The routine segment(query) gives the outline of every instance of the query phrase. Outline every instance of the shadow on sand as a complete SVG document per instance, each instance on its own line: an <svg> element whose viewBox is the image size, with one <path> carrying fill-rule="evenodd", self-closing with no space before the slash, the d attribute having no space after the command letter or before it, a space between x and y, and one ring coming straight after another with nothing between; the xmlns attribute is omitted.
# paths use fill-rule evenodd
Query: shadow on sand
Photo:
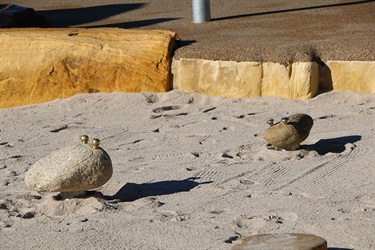
<svg viewBox="0 0 375 250"><path fill-rule="evenodd" d="M101 198L105 200L118 200L122 202L126 202L133 201L143 198L152 196L167 195L182 192L187 192L199 185L211 183L212 182L205 182L201 183L194 181L200 178L194 177L183 180L177 180L154 182L141 184L131 183L127 183L119 190L118 190L116 194L112 196L107 196L103 195Z"/></svg>
<svg viewBox="0 0 375 250"><path fill-rule="evenodd" d="M328 250L354 250L351 248L343 248L329 247Z"/></svg>
<svg viewBox="0 0 375 250"><path fill-rule="evenodd" d="M301 145L301 148L304 149L311 150L315 150L320 155L324 155L328 153L340 153L344 152L346 148L345 145L349 143L354 143L362 139L360 135L353 135L351 136L347 136L335 138L328 139L324 139L320 140L314 144L308 145Z"/></svg>

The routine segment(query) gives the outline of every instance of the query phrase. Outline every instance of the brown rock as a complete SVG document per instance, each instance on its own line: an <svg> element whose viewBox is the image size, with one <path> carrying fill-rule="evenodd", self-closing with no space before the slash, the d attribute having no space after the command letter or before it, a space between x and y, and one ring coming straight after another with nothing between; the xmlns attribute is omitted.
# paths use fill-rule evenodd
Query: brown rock
<svg viewBox="0 0 375 250"><path fill-rule="evenodd" d="M273 120L269 123L270 127L265 131L264 136L265 140L269 142L272 145L279 148L287 150L294 150L298 149L301 142L305 140L308 136L311 129L313 125L313 119L309 115L305 114L295 114L283 119L280 123L273 125Z"/></svg>
<svg viewBox="0 0 375 250"><path fill-rule="evenodd" d="M242 244L237 245L232 248L232 250L278 250L282 249L295 250L327 250L327 242L323 238L310 234L298 234L292 233L290 234L287 233L283 234L263 234L246 237L242 240Z"/></svg>
<svg viewBox="0 0 375 250"><path fill-rule="evenodd" d="M69 97L78 93L109 92L121 91L132 92L148 91L153 92L162 92L170 90L170 57L176 34L170 31L152 30L130 30L115 28L75 29L77 28L55 29L44 29L33 28L29 29L0 29L0 56L1 60L0 69L0 108L38 103Z"/></svg>

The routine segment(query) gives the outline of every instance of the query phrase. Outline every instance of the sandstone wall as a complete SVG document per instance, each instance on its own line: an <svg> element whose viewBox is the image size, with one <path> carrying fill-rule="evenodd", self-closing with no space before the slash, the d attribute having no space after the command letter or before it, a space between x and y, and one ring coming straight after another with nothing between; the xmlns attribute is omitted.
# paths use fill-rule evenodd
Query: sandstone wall
<svg viewBox="0 0 375 250"><path fill-rule="evenodd" d="M128 92L151 91L158 92L170 90L170 70L171 56L176 34L169 31L147 30L130 30L115 28L81 29L74 28L60 29L45 29L32 28L28 29L0 29L0 108L45 102L58 98L64 98L81 93L124 91Z"/></svg>
<svg viewBox="0 0 375 250"><path fill-rule="evenodd" d="M171 60L176 34L170 31L152 30L130 30L115 28L82 29L78 28L56 29L45 29L32 28L28 29L0 29L0 108L39 103L61 98L69 97L78 93L109 92L119 91L132 92L148 91L157 92L170 90L172 79L174 88L185 92L237 98L267 96L274 96L295 99L306 99L314 97L320 89L350 90L362 93L375 93L375 62L341 61L329 61L324 65L319 65L315 62L295 62L287 65L273 62L250 62L216 61L197 59L187 59Z"/></svg>
<svg viewBox="0 0 375 250"><path fill-rule="evenodd" d="M195 59L182 59L173 61L172 69L174 89L178 89L190 93L195 92L217 96L234 97L248 97L273 96L296 99L307 99L313 97L317 92L319 87L318 78L318 64L314 62L298 62L288 65L284 65L279 63L263 62L245 62L223 61L215 61Z"/></svg>
<svg viewBox="0 0 375 250"><path fill-rule="evenodd" d="M173 88L190 93L198 92L197 93L235 98L249 97L272 96L294 99L306 99L314 97L320 89L335 90L346 90L355 91L361 93L375 93L375 62L355 61L329 61L324 65L319 65L315 62L296 62L286 65L278 63L268 62L246 62L224 61L216 61L196 59L188 59L182 58L178 60L173 60L172 66L173 84Z"/></svg>
<svg viewBox="0 0 375 250"><path fill-rule="evenodd" d="M327 61L326 66L322 69L321 76L321 81L322 87L327 89L344 90L348 90L355 91L361 93L375 93L375 62L371 61Z"/></svg>

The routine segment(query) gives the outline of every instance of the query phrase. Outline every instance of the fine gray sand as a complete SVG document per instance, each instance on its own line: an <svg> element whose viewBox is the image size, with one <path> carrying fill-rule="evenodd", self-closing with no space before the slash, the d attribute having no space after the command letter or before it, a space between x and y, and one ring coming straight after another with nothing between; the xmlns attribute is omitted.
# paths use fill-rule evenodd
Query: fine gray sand
<svg viewBox="0 0 375 250"><path fill-rule="evenodd" d="M41 104L0 110L0 249L228 249L241 242L241 238L254 234L269 233L309 233L325 238L331 249L374 249L375 221L375 170L374 166L375 130L375 95L363 95L351 92L334 91L322 94L311 100L299 101L269 97L245 99L229 99L173 91L166 93L139 93L85 94ZM112 158L114 174L108 183L97 190L103 194L100 199L95 197L57 201L52 198L58 193L38 193L27 189L24 183L25 172L38 160L56 150L77 143L81 134L101 139L101 145ZM262 135L267 126L266 122L270 117L276 120L294 113L306 113L313 117L315 123L308 138L303 144L303 149L295 151L274 151L268 149Z"/></svg>
<svg viewBox="0 0 375 250"><path fill-rule="evenodd" d="M375 95L363 95L351 92L330 91L305 102L269 97L246 99L228 99L172 91L167 93L124 93L80 95L43 104L14 108L0 109L0 249L229 249L240 242L246 236L264 233L307 233L326 238L330 249L374 249L375 221ZM212 21L204 24L191 24L191 1L159 0L99 0L85 1L16 0L11 3L33 8L50 19L56 27L111 27L173 30L181 39L174 58L198 58L214 60L284 62L342 60L375 61L375 1L331 0L292 1L288 0L245 0L233 1L211 0ZM101 145L113 159L114 174L108 183L99 189L95 197L57 201L52 198L58 193L45 194L27 190L24 181L25 173L36 161L61 148L77 143L82 133L102 140ZM294 113L306 113L313 117L315 123L301 151L274 151L268 149L262 136L269 118L279 119Z"/></svg>

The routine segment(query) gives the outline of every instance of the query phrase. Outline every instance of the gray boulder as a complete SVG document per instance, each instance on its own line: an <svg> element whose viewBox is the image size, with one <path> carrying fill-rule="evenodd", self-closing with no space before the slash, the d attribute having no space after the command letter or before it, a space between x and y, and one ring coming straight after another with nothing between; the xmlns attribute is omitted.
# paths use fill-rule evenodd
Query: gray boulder
<svg viewBox="0 0 375 250"><path fill-rule="evenodd" d="M83 143L61 149L52 153L46 157L36 162L27 172L25 178L26 185L29 189L40 192L60 192L61 198L71 198L85 195L87 190L98 188L103 185L111 178L113 171L111 159L107 152L99 146L99 140L94 139L92 145L87 144L87 140L82 139Z"/></svg>

